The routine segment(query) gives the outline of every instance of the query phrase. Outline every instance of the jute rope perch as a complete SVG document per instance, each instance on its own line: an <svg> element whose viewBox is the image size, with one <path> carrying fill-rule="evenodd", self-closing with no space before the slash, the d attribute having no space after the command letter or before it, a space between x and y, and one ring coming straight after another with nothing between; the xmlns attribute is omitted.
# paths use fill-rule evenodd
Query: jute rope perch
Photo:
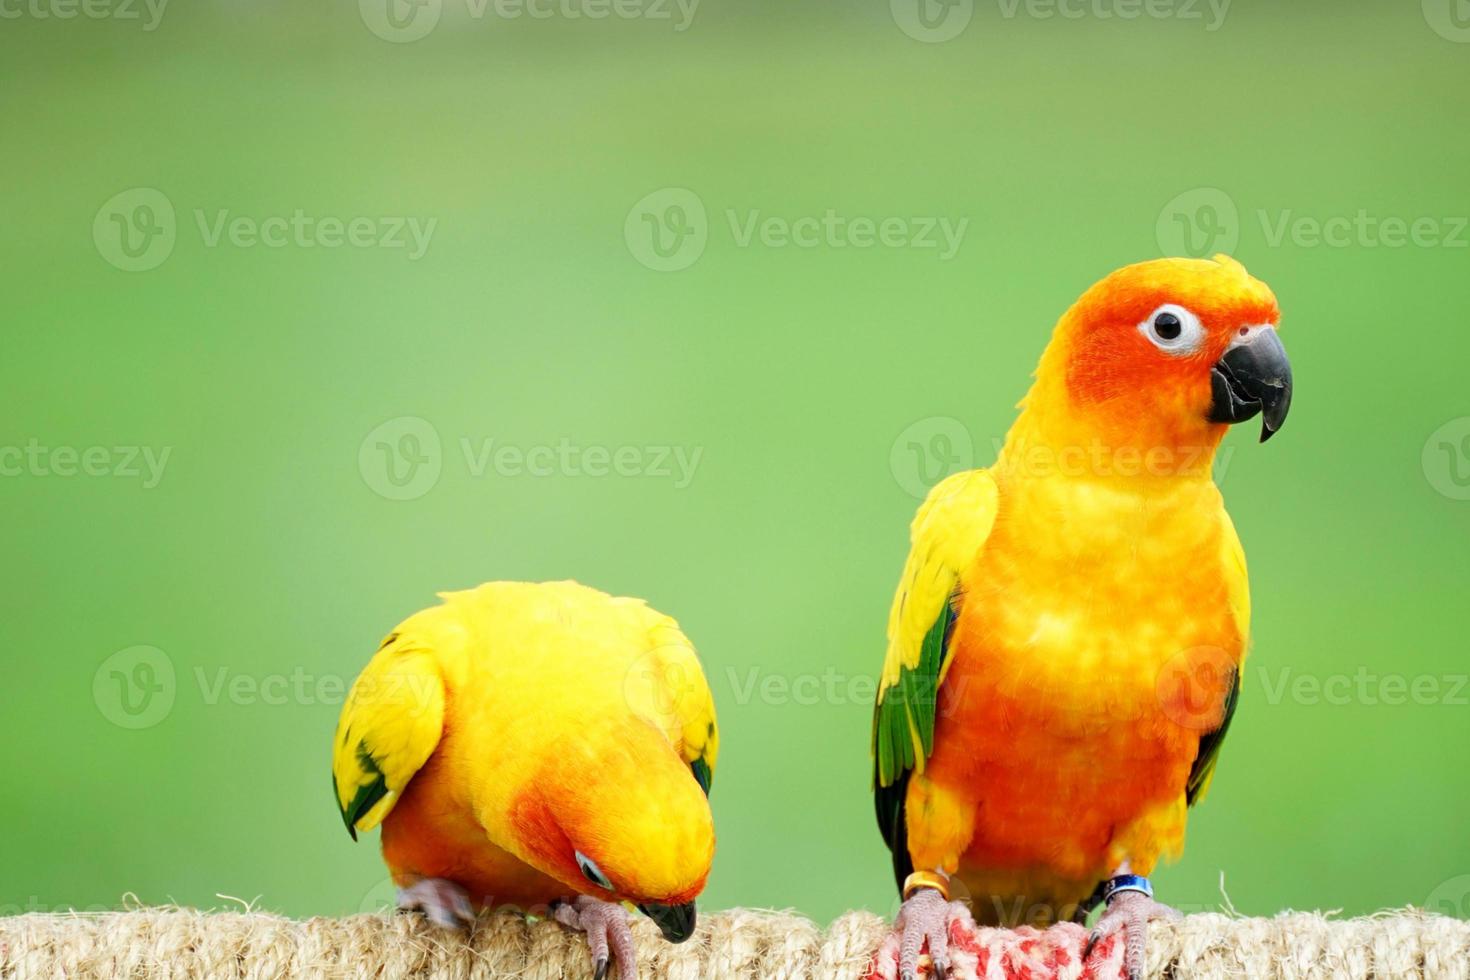
<svg viewBox="0 0 1470 980"><path fill-rule="evenodd" d="M0 919L0 977L4 980L143 980L216 980L295 977L454 980L586 978L591 973L584 941L549 921L532 922L508 913L486 914L468 939L445 934L414 915L375 915L297 920L256 912L214 913L170 908L94 914L31 914ZM1288 913L1269 919L1235 918L1217 914L1193 915L1179 925L1156 924L1151 934L1150 978L1322 978L1464 978L1470 975L1470 923L1410 910L1351 920L1332 920L1318 914ZM649 980L799 979L848 980L892 976L893 958L877 954L891 927L871 912L849 912L824 931L805 918L789 914L737 910L706 915L695 937L679 947L662 942L650 921L636 922L641 975ZM1058 926L1044 933L982 929L973 934L957 925L952 931L953 975L960 980L1113 978L1119 975L1122 948L1098 949L1084 974L1078 955L1084 935L1079 926Z"/></svg>

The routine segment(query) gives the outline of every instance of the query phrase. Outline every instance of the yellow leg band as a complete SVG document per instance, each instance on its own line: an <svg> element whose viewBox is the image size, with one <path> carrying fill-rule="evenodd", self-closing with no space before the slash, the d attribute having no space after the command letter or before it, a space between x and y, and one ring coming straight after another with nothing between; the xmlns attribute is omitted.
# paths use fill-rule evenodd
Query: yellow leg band
<svg viewBox="0 0 1470 980"><path fill-rule="evenodd" d="M939 892L947 902L950 898L948 882L943 876L933 872L923 871L915 871L906 878L902 890L902 898L906 901L917 891L924 888L931 888Z"/></svg>

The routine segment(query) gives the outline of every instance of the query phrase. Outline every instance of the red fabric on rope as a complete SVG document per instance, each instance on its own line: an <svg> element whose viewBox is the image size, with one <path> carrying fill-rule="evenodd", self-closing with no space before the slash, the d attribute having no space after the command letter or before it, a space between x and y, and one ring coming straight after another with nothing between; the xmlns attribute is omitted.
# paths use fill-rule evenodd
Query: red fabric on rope
<svg viewBox="0 0 1470 980"><path fill-rule="evenodd" d="M949 928L950 980L1119 980L1123 974L1123 945L1118 935L1098 942L1084 964L1082 956L1088 937L1088 929L1072 923L1059 924L1043 930L1023 926L1015 930L975 926L963 920L951 920ZM895 932L880 947L865 980L898 980L899 937ZM921 959L920 977L927 979L932 976L932 966L926 953Z"/></svg>

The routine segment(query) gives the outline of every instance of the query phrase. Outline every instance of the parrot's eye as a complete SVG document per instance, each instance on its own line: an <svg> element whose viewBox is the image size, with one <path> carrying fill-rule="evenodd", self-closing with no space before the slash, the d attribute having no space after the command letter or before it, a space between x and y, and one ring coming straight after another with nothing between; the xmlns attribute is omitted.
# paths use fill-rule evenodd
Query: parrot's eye
<svg viewBox="0 0 1470 980"><path fill-rule="evenodd" d="M1139 325L1139 329L1154 345L1171 354L1186 354L1194 352L1199 346L1204 336L1204 329L1198 317L1188 310L1175 304L1166 304L1158 309L1145 321Z"/></svg>
<svg viewBox="0 0 1470 980"><path fill-rule="evenodd" d="M579 851L574 851L574 856L579 867L586 878L595 885L606 890L612 890L612 884L596 863Z"/></svg>

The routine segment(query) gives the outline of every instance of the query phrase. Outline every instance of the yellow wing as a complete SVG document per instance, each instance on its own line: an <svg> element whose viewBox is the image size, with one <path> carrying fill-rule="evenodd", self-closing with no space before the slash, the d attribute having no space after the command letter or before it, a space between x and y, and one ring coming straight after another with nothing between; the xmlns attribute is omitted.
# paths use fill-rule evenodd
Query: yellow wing
<svg viewBox="0 0 1470 980"><path fill-rule="evenodd" d="M959 585L961 572L971 563L989 535L995 519L999 491L993 478L986 470L971 470L950 476L933 488L916 515L911 528L911 549L889 614L887 651L878 689L873 732L876 789L892 786L907 770L922 769L932 746L937 693L949 661L947 635L952 613L951 602Z"/></svg>
<svg viewBox="0 0 1470 980"><path fill-rule="evenodd" d="M646 652L639 656L625 683L625 693L632 709L663 730L708 796L717 762L719 740L713 698L695 651L674 620L638 603L638 607L650 617Z"/></svg>
<svg viewBox="0 0 1470 980"><path fill-rule="evenodd" d="M405 631L392 633L355 681L342 710L334 742L332 767L334 790L347 829L355 840L358 831L370 831L388 815L406 785L434 751L442 732L445 700L443 683L437 659L428 645Z"/></svg>

